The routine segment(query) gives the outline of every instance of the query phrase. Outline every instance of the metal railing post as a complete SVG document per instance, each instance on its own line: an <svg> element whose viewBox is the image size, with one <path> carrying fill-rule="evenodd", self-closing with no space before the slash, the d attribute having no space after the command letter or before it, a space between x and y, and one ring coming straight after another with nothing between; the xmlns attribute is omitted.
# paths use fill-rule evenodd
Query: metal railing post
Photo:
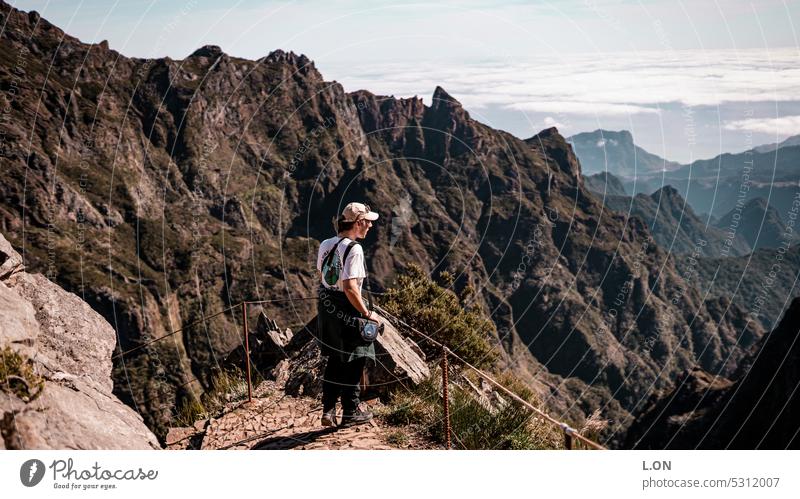
<svg viewBox="0 0 800 499"><path fill-rule="evenodd" d="M246 365L246 370L248 390L248 403L252 403L252 391L251 370L251 366L249 342L248 320L247 315L247 301L242 302L242 317L245 343Z"/></svg>
<svg viewBox="0 0 800 499"><path fill-rule="evenodd" d="M448 386L449 382L448 377L448 370L447 347L442 348L443 355L441 363L443 380L443 399L444 421L443 421L445 433L446 448L451 450L451 428L449 410L449 397Z"/></svg>
<svg viewBox="0 0 800 499"><path fill-rule="evenodd" d="M564 445L566 450L573 450L573 438L572 433L573 429L567 425L562 423L561 427L564 434Z"/></svg>

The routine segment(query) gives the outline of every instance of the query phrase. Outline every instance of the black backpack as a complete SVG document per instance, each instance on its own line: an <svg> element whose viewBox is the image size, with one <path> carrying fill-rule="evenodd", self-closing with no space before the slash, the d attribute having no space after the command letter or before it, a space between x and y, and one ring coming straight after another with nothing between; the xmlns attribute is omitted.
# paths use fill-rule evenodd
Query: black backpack
<svg viewBox="0 0 800 499"><path fill-rule="evenodd" d="M335 286L339 279L340 274L348 257L352 247L358 244L356 241L351 241L348 245L343 256L341 263L337 260L335 263L333 260L339 245L344 238L340 238L325 257L322 263L321 268L323 279L328 286Z"/></svg>

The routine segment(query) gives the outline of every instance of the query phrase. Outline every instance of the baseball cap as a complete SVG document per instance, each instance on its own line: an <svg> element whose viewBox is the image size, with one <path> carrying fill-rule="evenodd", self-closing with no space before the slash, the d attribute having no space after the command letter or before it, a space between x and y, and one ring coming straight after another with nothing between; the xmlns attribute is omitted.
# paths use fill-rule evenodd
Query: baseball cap
<svg viewBox="0 0 800 499"><path fill-rule="evenodd" d="M351 222L356 221L362 218L364 219L373 221L378 219L379 217L378 213L371 211L369 205L356 202L352 202L346 205L342 213L342 220L346 222Z"/></svg>

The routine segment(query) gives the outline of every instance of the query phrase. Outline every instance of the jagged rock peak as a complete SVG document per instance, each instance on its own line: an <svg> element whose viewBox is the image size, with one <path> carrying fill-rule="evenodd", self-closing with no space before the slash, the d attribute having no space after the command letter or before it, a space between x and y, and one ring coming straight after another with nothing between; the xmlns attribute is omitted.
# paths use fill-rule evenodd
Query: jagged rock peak
<svg viewBox="0 0 800 499"><path fill-rule="evenodd" d="M0 21L4 26L4 31L3 35L6 36L8 29L15 25L25 25L29 28L36 26L39 31L50 33L55 36L64 36L65 40L74 41L79 41L77 38L67 35L59 28L49 22L44 18L37 11L33 10L26 12L15 7L3 0L0 0ZM10 21L10 25L5 24Z"/></svg>
<svg viewBox="0 0 800 499"><path fill-rule="evenodd" d="M570 176L579 184L582 182L581 168L578 160L574 153L572 146L567 142L566 138L562 136L556 127L551 127L541 131L537 134L525 140L530 147L548 152L558 164L559 168Z"/></svg>
<svg viewBox="0 0 800 499"><path fill-rule="evenodd" d="M438 109L442 107L447 107L451 108L456 107L462 107L460 102L454 98L440 86L437 86L433 94L431 106L434 109Z"/></svg>
<svg viewBox="0 0 800 499"><path fill-rule="evenodd" d="M204 45L193 52L189 57L203 57L214 58L218 57L224 53L220 47L216 45Z"/></svg>
<svg viewBox="0 0 800 499"><path fill-rule="evenodd" d="M526 140L526 142L534 142L538 139L544 140L551 138L558 138L562 140L565 140L556 127L551 127L541 131L532 137Z"/></svg>
<svg viewBox="0 0 800 499"><path fill-rule="evenodd" d="M276 49L268 54L264 59L264 62L269 63L287 63L299 67L307 66L314 67L314 63L309 58L302 54L296 54L292 51L287 52L280 49Z"/></svg>
<svg viewBox="0 0 800 499"><path fill-rule="evenodd" d="M776 210L772 206L768 204L766 200L762 197L758 197L750 200L745 204L744 210L755 210L764 211L768 209L771 210Z"/></svg>
<svg viewBox="0 0 800 499"><path fill-rule="evenodd" d="M367 133L380 129L391 128L398 132L415 120L421 120L426 108L421 98L415 96L410 98L400 99L390 96L377 96L366 90L359 90L348 94L356 108L362 126Z"/></svg>
<svg viewBox="0 0 800 499"><path fill-rule="evenodd" d="M566 138L562 136L556 127L551 127L540 131L540 132L524 141L532 147L539 148L545 146L554 147L560 149L572 151L572 146L567 142Z"/></svg>

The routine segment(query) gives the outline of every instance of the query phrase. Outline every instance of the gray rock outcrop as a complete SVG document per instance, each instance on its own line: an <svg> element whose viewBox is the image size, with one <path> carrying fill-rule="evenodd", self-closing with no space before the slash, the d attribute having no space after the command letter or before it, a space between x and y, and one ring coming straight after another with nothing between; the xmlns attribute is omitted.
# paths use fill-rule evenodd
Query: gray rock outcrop
<svg viewBox="0 0 800 499"><path fill-rule="evenodd" d="M144 424L141 416L120 401L112 392L112 356L116 343L116 333L105 320L77 296L64 290L40 274L30 274L24 271L23 259L0 234L0 309L0 350L29 360L33 375L43 383L41 391L28 399L11 389L6 379L0 394L0 428L2 435L0 446L5 449L153 449L161 447L155 436ZM17 375L3 371L9 379Z"/></svg>

